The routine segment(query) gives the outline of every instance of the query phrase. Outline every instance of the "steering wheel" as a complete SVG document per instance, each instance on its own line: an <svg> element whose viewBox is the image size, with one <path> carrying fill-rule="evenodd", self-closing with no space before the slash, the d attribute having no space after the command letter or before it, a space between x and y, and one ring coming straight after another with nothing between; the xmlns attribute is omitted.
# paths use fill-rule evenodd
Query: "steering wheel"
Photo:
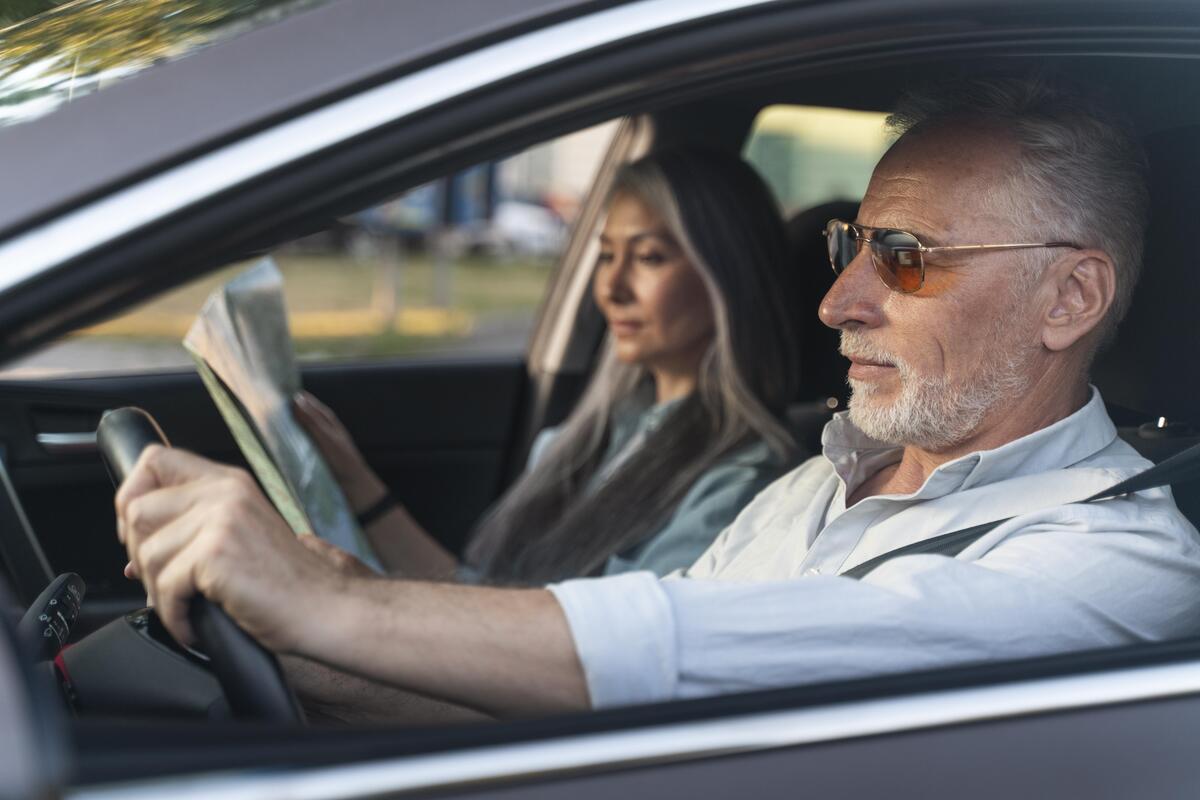
<svg viewBox="0 0 1200 800"><path fill-rule="evenodd" d="M199 648L209 659L213 672L225 695L231 710L236 718L285 723L304 723L303 711L286 681L277 658L237 625L220 606L197 594L189 605L189 620L197 637ZM97 430L97 443L113 483L119 486L136 462L142 450L151 443L170 446L154 419L141 408L125 407L104 413Z"/></svg>

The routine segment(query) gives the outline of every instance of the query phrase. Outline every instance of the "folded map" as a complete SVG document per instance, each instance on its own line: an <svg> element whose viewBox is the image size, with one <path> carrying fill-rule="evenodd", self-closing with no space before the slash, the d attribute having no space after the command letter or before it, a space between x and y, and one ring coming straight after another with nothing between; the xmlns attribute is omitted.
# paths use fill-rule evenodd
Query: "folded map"
<svg viewBox="0 0 1200 800"><path fill-rule="evenodd" d="M288 328L281 273L268 257L213 292L182 342L195 360L202 379L241 450L274 505L297 534L314 534L349 552L378 571L381 564L361 530L343 494L318 449L292 415L291 399L300 388L300 377Z"/></svg>

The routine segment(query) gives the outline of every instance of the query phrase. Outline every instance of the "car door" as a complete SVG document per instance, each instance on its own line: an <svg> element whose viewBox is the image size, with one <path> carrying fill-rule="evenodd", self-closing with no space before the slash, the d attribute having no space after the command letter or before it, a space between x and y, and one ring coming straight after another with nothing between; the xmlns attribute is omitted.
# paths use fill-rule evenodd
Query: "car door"
<svg viewBox="0 0 1200 800"><path fill-rule="evenodd" d="M101 619L141 599L141 587L120 577L125 559L115 534L112 485L91 442L99 416L107 409L128 405L142 406L157 418L173 443L225 462L242 463L235 445L196 374L187 372L134 372L93 377L64 377L0 382L0 405L3 409L2 434L11 478L53 572L81 573L89 587L88 609ZM304 384L336 410L359 440L371 442L365 453L382 477L431 530L440 531L448 546L457 547L473 520L494 496L511 439L512 423L525 386L524 350L483 359L453 362L434 360L418 364L391 361L306 368Z"/></svg>

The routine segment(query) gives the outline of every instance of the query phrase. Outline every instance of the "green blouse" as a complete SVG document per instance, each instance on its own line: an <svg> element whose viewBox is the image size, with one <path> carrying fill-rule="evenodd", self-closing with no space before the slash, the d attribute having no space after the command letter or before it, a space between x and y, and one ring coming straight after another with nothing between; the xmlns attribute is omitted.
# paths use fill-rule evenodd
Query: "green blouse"
<svg viewBox="0 0 1200 800"><path fill-rule="evenodd" d="M758 440L730 453L702 473L664 524L653 534L631 549L609 557L603 570L604 575L643 570L651 571L660 576L690 566L760 491L791 467L772 453L765 442ZM638 404L615 412L609 442L592 483L596 484L617 469L667 417L676 404L677 400L657 405ZM555 426L541 431L531 447L528 468L537 463L559 431Z"/></svg>

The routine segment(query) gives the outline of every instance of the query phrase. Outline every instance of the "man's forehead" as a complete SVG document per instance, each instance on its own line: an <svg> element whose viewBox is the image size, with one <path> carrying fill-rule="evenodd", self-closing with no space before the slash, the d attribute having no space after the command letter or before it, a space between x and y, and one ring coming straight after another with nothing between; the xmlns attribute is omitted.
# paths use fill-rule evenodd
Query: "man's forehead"
<svg viewBox="0 0 1200 800"><path fill-rule="evenodd" d="M966 228L976 228L981 221L1004 222L995 217L992 194L1011 190L1012 184L1006 180L1017 156L1015 143L999 131L986 127L966 126L961 128L945 125L905 135L887 152L876 168L862 202L858 221L868 226L902 228L929 239L929 244L954 237Z"/></svg>

